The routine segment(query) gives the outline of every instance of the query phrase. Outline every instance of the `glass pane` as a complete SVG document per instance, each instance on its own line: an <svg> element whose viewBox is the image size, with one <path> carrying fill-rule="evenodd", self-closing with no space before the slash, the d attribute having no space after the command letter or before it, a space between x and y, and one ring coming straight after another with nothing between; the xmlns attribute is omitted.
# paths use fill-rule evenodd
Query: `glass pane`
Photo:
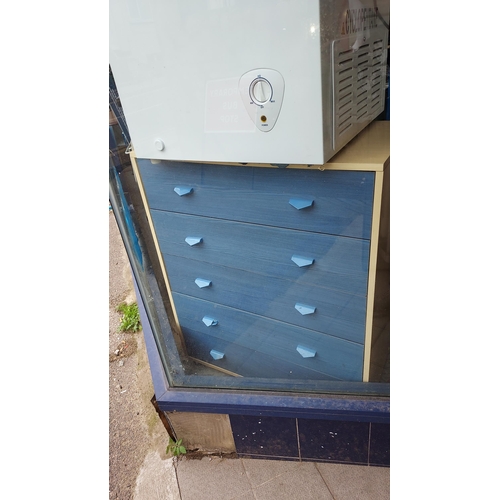
<svg viewBox="0 0 500 500"><path fill-rule="evenodd" d="M137 2L132 11L114 0L110 4L110 91L110 195L169 383L174 387L230 388L275 391L388 395L389 387L389 280L390 274L389 209L389 2L381 1L375 10L371 2L290 1L285 10L281 2L266 2L266 17L255 4L232 2Z"/></svg>
<svg viewBox="0 0 500 500"><path fill-rule="evenodd" d="M170 384L179 387L219 387L290 391L327 392L387 392L377 383L389 381L388 276L388 221L384 219L379 245L371 342L370 361L365 367L368 298L370 262L373 200L375 191L375 172L305 170L161 162L132 158L118 169L110 161L110 183L114 206L129 251ZM359 383L366 379L376 383L361 389Z"/></svg>

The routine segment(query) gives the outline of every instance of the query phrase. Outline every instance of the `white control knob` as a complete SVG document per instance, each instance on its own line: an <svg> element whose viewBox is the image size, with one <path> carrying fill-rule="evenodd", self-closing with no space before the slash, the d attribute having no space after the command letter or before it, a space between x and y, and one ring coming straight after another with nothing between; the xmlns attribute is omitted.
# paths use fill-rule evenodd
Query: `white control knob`
<svg viewBox="0 0 500 500"><path fill-rule="evenodd" d="M278 118L283 100L285 88L285 84L283 76L277 71L270 68L255 68L243 74L240 79L238 85L240 96L250 118L260 132L270 132L274 127Z"/></svg>
<svg viewBox="0 0 500 500"><path fill-rule="evenodd" d="M255 102L259 104L263 104L267 102L271 99L272 95L272 88L270 84L266 79L262 78L258 78L252 82L250 89L250 93L251 97Z"/></svg>

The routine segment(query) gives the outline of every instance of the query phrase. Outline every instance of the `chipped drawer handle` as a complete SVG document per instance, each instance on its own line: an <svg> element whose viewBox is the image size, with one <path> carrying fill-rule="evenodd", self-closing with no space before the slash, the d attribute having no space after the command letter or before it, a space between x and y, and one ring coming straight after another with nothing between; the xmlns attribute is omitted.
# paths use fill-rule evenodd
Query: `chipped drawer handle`
<svg viewBox="0 0 500 500"><path fill-rule="evenodd" d="M195 282L199 288L211 287L212 282L209 280L201 278L197 278L196 280L195 278Z"/></svg>
<svg viewBox="0 0 500 500"><path fill-rule="evenodd" d="M211 355L213 359L218 360L223 359L224 357L224 353L221 352L214 349L213 348L210 352L210 356Z"/></svg>
<svg viewBox="0 0 500 500"><path fill-rule="evenodd" d="M294 254L291 258L291 260L299 267L304 267L312 265L314 263L314 259L312 258L295 255Z"/></svg>
<svg viewBox="0 0 500 500"><path fill-rule="evenodd" d="M303 358L310 358L315 357L316 353L316 351L312 349L305 347L301 345L297 345L296 349Z"/></svg>
<svg viewBox="0 0 500 500"><path fill-rule="evenodd" d="M306 315L315 313L316 309L316 307L299 303L295 303L295 309L303 315Z"/></svg>
<svg viewBox="0 0 500 500"><path fill-rule="evenodd" d="M294 198L290 198L289 202L293 207L299 210L310 207L314 204L314 200L312 199Z"/></svg>
<svg viewBox="0 0 500 500"><path fill-rule="evenodd" d="M179 196L183 196L191 194L193 192L193 188L188 186L176 186L174 189L174 190Z"/></svg>
<svg viewBox="0 0 500 500"><path fill-rule="evenodd" d="M204 316L202 320L204 324L208 327L215 326L219 323L218 322L217 320L213 318L208 316Z"/></svg>
<svg viewBox="0 0 500 500"><path fill-rule="evenodd" d="M185 238L185 242L189 244L191 246L197 245L201 243L202 243L203 239L204 238L200 237L189 236Z"/></svg>

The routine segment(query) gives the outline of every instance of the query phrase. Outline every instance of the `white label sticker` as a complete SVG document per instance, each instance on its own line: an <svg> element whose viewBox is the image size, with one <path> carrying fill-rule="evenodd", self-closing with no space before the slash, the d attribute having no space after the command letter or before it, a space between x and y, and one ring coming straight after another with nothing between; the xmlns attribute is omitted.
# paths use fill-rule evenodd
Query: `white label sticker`
<svg viewBox="0 0 500 500"><path fill-rule="evenodd" d="M238 86L239 78L232 78L220 80L209 80L206 85L205 108L205 132L255 132L255 127L249 117L241 100L240 94Z"/></svg>

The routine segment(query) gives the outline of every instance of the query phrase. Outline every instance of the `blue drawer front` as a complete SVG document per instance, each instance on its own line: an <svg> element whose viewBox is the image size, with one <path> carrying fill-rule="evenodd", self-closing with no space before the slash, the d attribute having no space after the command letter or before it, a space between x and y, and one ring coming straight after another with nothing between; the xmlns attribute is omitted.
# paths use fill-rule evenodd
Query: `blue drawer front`
<svg viewBox="0 0 500 500"><path fill-rule="evenodd" d="M273 356L262 353L194 330L186 329L185 336L185 342L190 356L246 377L272 379L277 383L285 380L288 387L293 380L300 380L302 384L309 380L341 380L335 377L305 367L280 360ZM224 353L224 358L215 361L210 352L214 349Z"/></svg>
<svg viewBox="0 0 500 500"><path fill-rule="evenodd" d="M258 273L265 277L273 277L297 281L305 285L321 286L347 293L367 295L367 275L369 251L369 241L365 240L249 224L152 210L151 213L161 250L165 258L169 255L185 257L190 259ZM293 255L313 259L313 265L300 267L292 260ZM186 242L189 237L194 238Z"/></svg>
<svg viewBox="0 0 500 500"><path fill-rule="evenodd" d="M262 317L180 294L174 293L174 301L183 333L187 344L191 335L201 335L209 341L216 339L249 349L275 358L278 366L289 366L292 372L295 365L341 380L361 380L362 373L363 347L359 344ZM214 340L214 348L210 342L206 347L224 353L224 358L209 360L214 364L222 363L228 356ZM296 348L301 347L315 353L314 357L303 357ZM211 318L217 323L212 326L206 326L202 318ZM232 370L244 376L248 375L238 370ZM243 363L244 356L236 363Z"/></svg>
<svg viewBox="0 0 500 500"><path fill-rule="evenodd" d="M147 194L149 206L153 209L289 228L368 239L370 238L374 177L374 172L282 169L234 166L206 165L163 161L159 164L153 164L148 160L138 160L142 180Z"/></svg>
<svg viewBox="0 0 500 500"><path fill-rule="evenodd" d="M168 255L164 255L169 280L172 291L199 298L238 309L331 335L358 343L364 343L365 329L366 297L344 293L324 287L313 286L280 278L271 278L264 275ZM309 314L300 314L310 310L300 305L313 307L314 311Z"/></svg>

